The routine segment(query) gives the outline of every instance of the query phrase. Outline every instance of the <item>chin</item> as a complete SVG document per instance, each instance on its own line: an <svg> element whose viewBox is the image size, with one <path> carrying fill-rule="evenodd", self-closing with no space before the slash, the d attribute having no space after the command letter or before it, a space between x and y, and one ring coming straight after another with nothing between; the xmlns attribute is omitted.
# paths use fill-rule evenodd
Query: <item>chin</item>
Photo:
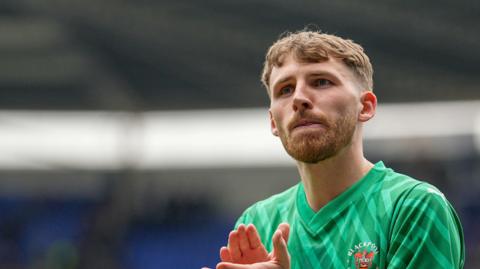
<svg viewBox="0 0 480 269"><path fill-rule="evenodd" d="M334 156L336 154L326 154L322 152L321 153L317 152L312 152L314 153L308 153L298 154L294 153L290 154L291 157L298 161L305 163L311 164L315 164L328 159Z"/></svg>
<svg viewBox="0 0 480 269"><path fill-rule="evenodd" d="M291 157L298 161L306 163L313 164L323 161L332 157L336 155L337 151L334 143L327 144L323 143L325 141L316 141L313 139L305 139L298 143L291 143L284 145L287 152Z"/></svg>

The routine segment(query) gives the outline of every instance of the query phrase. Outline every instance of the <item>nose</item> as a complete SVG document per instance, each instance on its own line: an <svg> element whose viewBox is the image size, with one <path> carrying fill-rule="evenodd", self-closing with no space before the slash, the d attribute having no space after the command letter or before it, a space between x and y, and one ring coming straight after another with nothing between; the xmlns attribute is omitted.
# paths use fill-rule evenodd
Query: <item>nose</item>
<svg viewBox="0 0 480 269"><path fill-rule="evenodd" d="M310 109L314 108L313 107L312 101L310 99L306 94L306 88L301 85L297 85L297 87L295 90L293 101L293 109L295 112Z"/></svg>

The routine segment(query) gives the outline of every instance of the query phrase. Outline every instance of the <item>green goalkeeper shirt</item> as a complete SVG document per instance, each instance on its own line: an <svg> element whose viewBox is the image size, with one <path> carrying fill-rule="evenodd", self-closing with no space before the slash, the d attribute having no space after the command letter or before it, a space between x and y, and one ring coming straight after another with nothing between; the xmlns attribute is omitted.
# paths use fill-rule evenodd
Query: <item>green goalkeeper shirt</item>
<svg viewBox="0 0 480 269"><path fill-rule="evenodd" d="M315 213L309 206L301 183L281 193L256 203L247 209L238 220L236 225L253 223L256 227L263 243L269 252L272 250L272 237L278 225L283 222L290 223L291 229L288 244L292 269L325 268L353 269L358 268L366 269L379 268L442 268L449 269L463 268L464 260L464 240L460 222L453 208L438 189L427 183L416 180L385 167L380 161L361 179Z"/></svg>

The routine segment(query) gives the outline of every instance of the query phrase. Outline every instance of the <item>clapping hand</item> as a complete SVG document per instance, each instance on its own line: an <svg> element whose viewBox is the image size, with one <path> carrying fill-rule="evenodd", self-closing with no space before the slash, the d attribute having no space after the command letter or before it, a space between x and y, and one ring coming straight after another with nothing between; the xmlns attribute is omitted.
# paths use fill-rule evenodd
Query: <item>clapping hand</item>
<svg viewBox="0 0 480 269"><path fill-rule="evenodd" d="M286 223L282 223L278 227L274 234L272 239L273 245L273 251L268 253L261 241L258 233L254 225L251 224L247 226L241 224L236 231L232 231L229 235L228 243L228 247L222 247L220 250L220 256L221 262L217 264L216 269L290 269L290 258L287 247L290 226Z"/></svg>

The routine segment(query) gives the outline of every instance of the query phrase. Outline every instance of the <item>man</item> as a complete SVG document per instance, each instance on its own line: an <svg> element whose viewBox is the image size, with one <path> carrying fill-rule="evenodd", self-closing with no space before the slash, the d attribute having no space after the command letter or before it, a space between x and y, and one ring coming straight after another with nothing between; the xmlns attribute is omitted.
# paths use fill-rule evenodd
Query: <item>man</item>
<svg viewBox="0 0 480 269"><path fill-rule="evenodd" d="M361 46L350 40L318 32L303 31L286 35L271 46L266 56L262 78L270 98L270 116L272 133L280 138L288 154L296 160L301 182L286 191L254 204L244 212L228 239L228 247L221 247L218 269L305 268L446 268L464 268L464 245L462 231L459 220L452 207L441 192L431 185L395 172L380 162L373 164L363 156L362 132L363 124L375 116L377 100L373 92L372 67Z"/></svg>

